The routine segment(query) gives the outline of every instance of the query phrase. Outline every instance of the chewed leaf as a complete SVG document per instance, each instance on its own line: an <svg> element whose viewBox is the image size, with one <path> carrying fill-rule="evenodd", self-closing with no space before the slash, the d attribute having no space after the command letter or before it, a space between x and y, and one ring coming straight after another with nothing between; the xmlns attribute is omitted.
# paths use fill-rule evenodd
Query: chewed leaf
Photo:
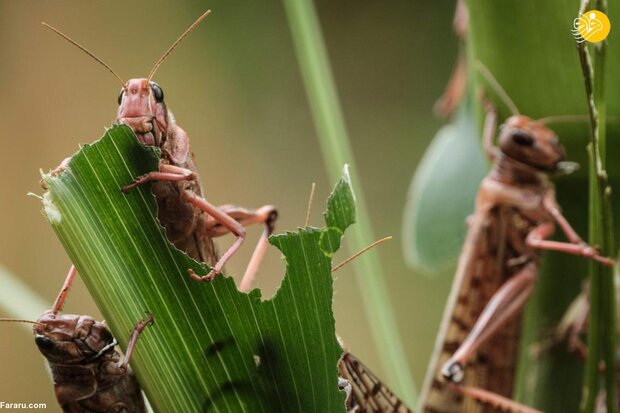
<svg viewBox="0 0 620 413"><path fill-rule="evenodd" d="M286 265L286 273L279 290L271 300L262 300L260 290L239 293L232 278L220 277L213 282L199 283L188 277L187 268L204 275L208 269L172 247L155 217L156 204L148 184L126 195L119 190L136 177L158 167L156 153L138 143L132 131L124 125L110 128L99 142L85 147L74 156L66 171L58 176L45 178L53 208L46 204L49 220L117 338L125 346L132 326L149 310L156 321L141 337L131 364L153 407L158 411L266 412L344 412L344 395L338 388L337 362L342 350L336 340L332 310L331 255L326 253L323 238L330 238L328 251L335 251L345 230L354 220L353 196L347 178L341 180L330 197L326 218L328 229L310 228L271 237L269 241L283 252ZM334 229L338 229L338 238L327 235Z"/></svg>
<svg viewBox="0 0 620 413"><path fill-rule="evenodd" d="M426 271L437 271L454 262L459 253L466 231L465 219L474 210L474 201L479 185L487 170L487 164L480 147L480 140L472 110L463 105L453 124L442 127L432 141L416 171L410 187L404 212L403 235L404 250L407 261L412 267Z"/></svg>

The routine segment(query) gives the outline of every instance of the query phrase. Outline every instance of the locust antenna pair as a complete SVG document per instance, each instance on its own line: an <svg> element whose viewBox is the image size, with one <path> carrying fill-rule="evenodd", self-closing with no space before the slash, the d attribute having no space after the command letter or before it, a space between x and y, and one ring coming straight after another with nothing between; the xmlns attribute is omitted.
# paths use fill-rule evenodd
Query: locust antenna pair
<svg viewBox="0 0 620 413"><path fill-rule="evenodd" d="M161 65L177 46L211 13L211 10L207 10L172 44L154 65L147 76L147 80L150 82L154 75ZM104 67L118 79L122 86L125 86L126 82L106 63L86 48L58 29L44 22L40 23L54 32L78 48Z"/></svg>

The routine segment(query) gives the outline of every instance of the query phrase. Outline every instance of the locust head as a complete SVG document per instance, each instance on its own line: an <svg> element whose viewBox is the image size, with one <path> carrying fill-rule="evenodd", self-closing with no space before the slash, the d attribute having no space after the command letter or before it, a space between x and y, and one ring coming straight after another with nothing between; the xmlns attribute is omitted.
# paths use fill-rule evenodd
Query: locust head
<svg viewBox="0 0 620 413"><path fill-rule="evenodd" d="M81 364L91 362L104 352L114 347L116 343L112 335L103 323L99 322L88 316L72 315L57 315L50 309L41 315L34 325L33 330L35 341L40 351L51 363L64 364Z"/></svg>
<svg viewBox="0 0 620 413"><path fill-rule="evenodd" d="M565 150L555 133L541 123L533 120L527 116L519 115L513 115L507 119L501 130L499 138L499 147L502 153L509 158L543 172L557 172L565 158Z"/></svg>
<svg viewBox="0 0 620 413"><path fill-rule="evenodd" d="M168 124L168 118L165 104L163 91L157 83L144 78L132 79L125 83L121 89L118 98L119 107L117 114L117 122L128 125L135 133L141 143L153 146L160 146Z"/></svg>
<svg viewBox="0 0 620 413"><path fill-rule="evenodd" d="M163 99L163 92L160 86L151 80L160 66L170 54L182 41L211 12L207 10L174 42L155 64L146 78L131 79L126 82L106 63L80 44L59 30L46 23L42 24L84 52L104 67L116 77L122 86L118 99L119 107L117 114L117 122L125 124L132 128L137 136L139 141L147 145L160 146L165 138L168 124L168 114Z"/></svg>

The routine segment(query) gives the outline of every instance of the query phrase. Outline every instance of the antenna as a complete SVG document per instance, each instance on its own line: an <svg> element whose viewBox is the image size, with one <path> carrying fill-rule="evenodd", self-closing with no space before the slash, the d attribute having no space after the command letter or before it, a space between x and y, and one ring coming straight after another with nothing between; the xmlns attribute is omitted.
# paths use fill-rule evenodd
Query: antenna
<svg viewBox="0 0 620 413"><path fill-rule="evenodd" d="M557 115L545 117L537 120L538 123L545 125L552 123L578 122L586 122L590 120L590 115L587 115Z"/></svg>
<svg viewBox="0 0 620 413"><path fill-rule="evenodd" d="M480 61L476 61L475 64L476 68L483 76L498 95L514 116L515 115L520 115L518 108L499 83L486 66Z"/></svg>
<svg viewBox="0 0 620 413"><path fill-rule="evenodd" d="M100 59L87 49L78 43L67 35L62 32L54 27L44 22L41 22L42 25L51 30L84 52L92 58L103 66L115 76L120 82L122 87L126 84L121 77L108 65Z"/></svg>
<svg viewBox="0 0 620 413"><path fill-rule="evenodd" d="M392 239L392 236L388 236L381 239L375 241L371 244L356 253L331 269L332 273L343 267L345 265L352 261L364 253L376 246L384 242Z"/></svg>
<svg viewBox="0 0 620 413"><path fill-rule="evenodd" d="M6 322L23 323L27 323L37 325L45 325L42 323L30 320L20 319L0 318L0 322Z"/></svg>
<svg viewBox="0 0 620 413"><path fill-rule="evenodd" d="M307 208L307 212L306 216L305 227L309 226L311 211L316 185L313 181L312 185Z"/></svg>
<svg viewBox="0 0 620 413"><path fill-rule="evenodd" d="M195 29L198 24L202 22L211 12L211 10L208 10L200 16L170 47L155 64L147 76L147 80L150 82L153 76L163 62L168 56L178 45L189 33Z"/></svg>

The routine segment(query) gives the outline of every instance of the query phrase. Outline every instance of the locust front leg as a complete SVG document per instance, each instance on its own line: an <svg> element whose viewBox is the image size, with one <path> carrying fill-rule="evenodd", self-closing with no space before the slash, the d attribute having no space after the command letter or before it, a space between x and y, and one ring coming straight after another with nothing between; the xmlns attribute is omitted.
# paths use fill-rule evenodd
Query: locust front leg
<svg viewBox="0 0 620 413"><path fill-rule="evenodd" d="M71 266L64 283L53 305L52 310L53 315L57 315L62 309L66 300L68 293L77 274L77 270L73 264Z"/></svg>
<svg viewBox="0 0 620 413"><path fill-rule="evenodd" d="M150 325L154 324L154 319L152 314L148 313L147 318L139 321L134 328L131 334L124 357L122 361L118 366L118 369L123 373L127 371L128 365L131 357L133 353L139 337L146 327Z"/></svg>
<svg viewBox="0 0 620 413"><path fill-rule="evenodd" d="M610 258L600 256L595 249L583 241L572 227L568 221L562 214L555 200L555 195L554 191L550 191L545 198L544 203L545 208L550 214L568 239L570 243L545 240L552 234L554 229L552 224L544 224L532 231L528 237L528 243L536 248L565 252L571 254L584 256L606 265L610 266L614 265L614 260Z"/></svg>

